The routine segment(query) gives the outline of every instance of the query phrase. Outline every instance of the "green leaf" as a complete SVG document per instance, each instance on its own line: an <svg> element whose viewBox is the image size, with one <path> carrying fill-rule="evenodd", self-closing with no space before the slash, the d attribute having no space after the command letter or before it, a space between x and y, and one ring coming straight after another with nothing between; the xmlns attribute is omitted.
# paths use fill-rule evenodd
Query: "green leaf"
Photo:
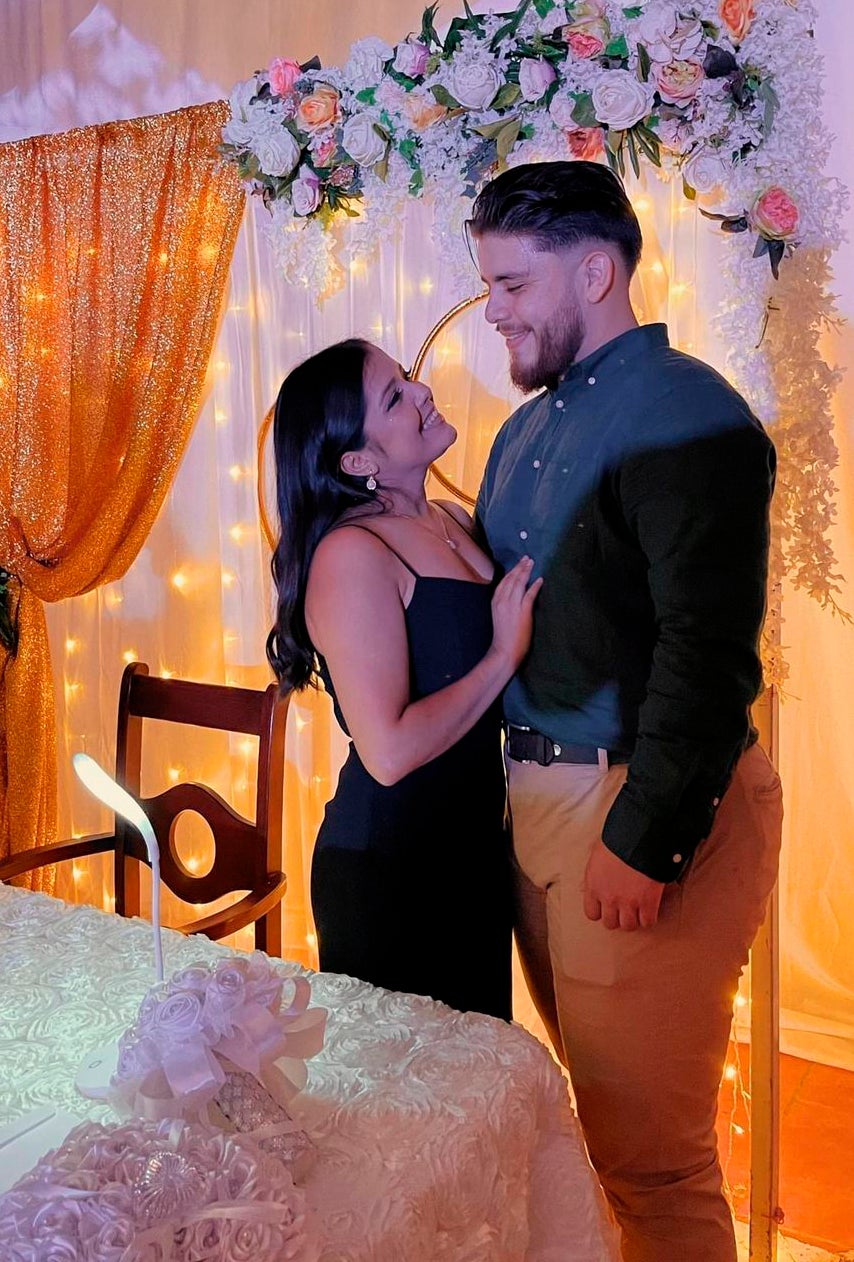
<svg viewBox="0 0 854 1262"><path fill-rule="evenodd" d="M765 237L759 236L756 242L752 257L757 258L768 252L769 252L771 242Z"/></svg>
<svg viewBox="0 0 854 1262"><path fill-rule="evenodd" d="M769 241L768 250L772 273L775 280L779 279L779 264L784 256L786 247L783 241L777 240Z"/></svg>
<svg viewBox="0 0 854 1262"><path fill-rule="evenodd" d="M462 33L468 29L468 24L466 18L455 17L451 22L449 28L443 47L443 52L446 57L458 47L461 41Z"/></svg>
<svg viewBox="0 0 854 1262"><path fill-rule="evenodd" d="M546 17L548 13L552 11L555 7L554 0L534 0L534 7L538 15L541 19Z"/></svg>
<svg viewBox="0 0 854 1262"><path fill-rule="evenodd" d="M618 37L611 40L604 50L604 55L608 57L617 58L627 58L629 50L625 35L622 34Z"/></svg>
<svg viewBox="0 0 854 1262"><path fill-rule="evenodd" d="M514 118L508 121L496 137L496 145L499 161L499 168L503 167L518 138L521 125L519 118Z"/></svg>
<svg viewBox="0 0 854 1262"><path fill-rule="evenodd" d="M707 20L701 20L701 25L707 39L714 43L719 39L720 33L720 29L713 23Z"/></svg>
<svg viewBox="0 0 854 1262"><path fill-rule="evenodd" d="M404 158L414 168L417 164L418 140L413 136L407 136L398 146L398 150Z"/></svg>
<svg viewBox="0 0 854 1262"><path fill-rule="evenodd" d="M487 139L495 139L506 126L509 120L505 118L486 124L475 127L471 130L480 135Z"/></svg>
<svg viewBox="0 0 854 1262"><path fill-rule="evenodd" d="M648 82L651 65L651 60L648 52L645 46L639 43L637 46L639 76L643 82Z"/></svg>
<svg viewBox="0 0 854 1262"><path fill-rule="evenodd" d="M424 184L424 177L423 172L419 166L413 173L410 179L408 190L410 195L417 196L422 191Z"/></svg>
<svg viewBox="0 0 854 1262"><path fill-rule="evenodd" d="M441 57L437 54L432 54L428 59L425 65L424 77L426 78L435 73L441 63Z"/></svg>
<svg viewBox="0 0 854 1262"><path fill-rule="evenodd" d="M633 6L629 7L623 8L623 16L628 19L635 19L640 17L643 11L642 6Z"/></svg>
<svg viewBox="0 0 854 1262"><path fill-rule="evenodd" d="M613 130L609 128L606 132L606 144L609 150L616 155L620 149L623 143L625 133L620 130Z"/></svg>
<svg viewBox="0 0 854 1262"><path fill-rule="evenodd" d="M757 98L764 103L764 131L766 136L771 132L779 105L779 100L774 89L770 76L760 83L757 90Z"/></svg>
<svg viewBox="0 0 854 1262"><path fill-rule="evenodd" d="M511 83L505 83L501 88L491 103L489 108L497 110L506 109L515 103L521 95L521 90L517 84Z"/></svg>
<svg viewBox="0 0 854 1262"><path fill-rule="evenodd" d="M431 91L437 103L451 109L457 109L461 108L459 103L448 91L442 84L436 84L431 87Z"/></svg>
<svg viewBox="0 0 854 1262"><path fill-rule="evenodd" d="M382 158L374 165L373 170L381 180L386 181L388 175L389 159L389 151L388 148Z"/></svg>
<svg viewBox="0 0 854 1262"><path fill-rule="evenodd" d="M375 103L376 88L372 86L361 90L356 95L356 99L362 103L369 105L374 105Z"/></svg>
<svg viewBox="0 0 854 1262"><path fill-rule="evenodd" d="M633 130L629 129L625 134L628 145L629 154L633 171L636 177L640 177L640 168L635 137Z"/></svg>
<svg viewBox="0 0 854 1262"><path fill-rule="evenodd" d="M682 182L683 194L689 201L696 201L696 190L691 186L688 183L683 175Z"/></svg>
<svg viewBox="0 0 854 1262"><path fill-rule="evenodd" d="M439 7L438 3L434 3L424 10L422 17L422 25L420 35L420 41L424 43L429 47L435 45L441 46L441 41L435 28L434 23L435 16Z"/></svg>
<svg viewBox="0 0 854 1262"><path fill-rule="evenodd" d="M576 102L571 114L572 120L580 127L594 127L598 125L593 104L591 93L572 93Z"/></svg>
<svg viewBox="0 0 854 1262"><path fill-rule="evenodd" d="M509 20L497 30L489 45L491 51L496 51L500 42L506 38L514 36L530 4L530 0L521 0L515 11L509 16Z"/></svg>
<svg viewBox="0 0 854 1262"><path fill-rule="evenodd" d="M660 144L657 138L639 125L634 128L634 130L637 142L649 160L657 167L661 167Z"/></svg>

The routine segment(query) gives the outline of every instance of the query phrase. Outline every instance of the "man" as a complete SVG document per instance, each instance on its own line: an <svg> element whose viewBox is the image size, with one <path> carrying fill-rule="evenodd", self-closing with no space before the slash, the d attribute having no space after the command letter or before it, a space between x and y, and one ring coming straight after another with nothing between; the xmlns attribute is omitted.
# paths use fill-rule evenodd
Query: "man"
<svg viewBox="0 0 854 1262"><path fill-rule="evenodd" d="M670 348L664 325L638 326L628 288L643 245L637 220L620 182L605 166L581 161L520 166L497 177L478 195L469 227L489 294L485 316L507 340L512 380L524 391L544 390L513 413L496 438L482 484L477 516L498 564L506 570L527 552L543 577L530 655L506 693L507 759L517 873L517 938L527 981L558 1053L570 1069L589 1152L621 1229L625 1262L735 1262L731 1216L723 1195L714 1126L736 986L776 876L782 814L780 780L756 742L748 711L762 684L758 642L764 611L774 448L742 398L710 367Z"/></svg>

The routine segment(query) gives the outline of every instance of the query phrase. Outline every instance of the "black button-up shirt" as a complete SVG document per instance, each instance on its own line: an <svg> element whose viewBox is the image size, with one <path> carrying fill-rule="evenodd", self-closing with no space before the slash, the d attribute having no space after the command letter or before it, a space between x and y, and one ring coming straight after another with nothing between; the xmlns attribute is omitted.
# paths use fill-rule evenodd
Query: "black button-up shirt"
<svg viewBox="0 0 854 1262"><path fill-rule="evenodd" d="M505 422L492 447L478 501L477 517L498 566L506 570L527 552L545 579L535 610L534 636L529 656L505 693L505 718L563 742L631 752L627 779L607 818L602 839L624 862L660 881L676 879L712 825L714 811L740 754L753 737L748 710L762 686L758 642L765 608L770 504L775 468L774 447L740 395L708 365L670 348L664 324L632 328L571 367L558 387L524 404Z"/></svg>

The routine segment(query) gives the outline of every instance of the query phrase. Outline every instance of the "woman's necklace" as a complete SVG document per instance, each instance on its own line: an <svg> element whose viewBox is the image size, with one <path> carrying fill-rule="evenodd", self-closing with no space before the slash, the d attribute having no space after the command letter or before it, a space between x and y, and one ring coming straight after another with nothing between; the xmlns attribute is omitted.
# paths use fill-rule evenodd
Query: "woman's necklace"
<svg viewBox="0 0 854 1262"><path fill-rule="evenodd" d="M443 513L441 509L434 508L432 505L428 505L428 511L433 518L438 517L441 533L441 537L451 550L458 551L459 547L458 542L449 535L445 522ZM419 516L405 514L398 514L401 516L406 517L435 538L440 538Z"/></svg>

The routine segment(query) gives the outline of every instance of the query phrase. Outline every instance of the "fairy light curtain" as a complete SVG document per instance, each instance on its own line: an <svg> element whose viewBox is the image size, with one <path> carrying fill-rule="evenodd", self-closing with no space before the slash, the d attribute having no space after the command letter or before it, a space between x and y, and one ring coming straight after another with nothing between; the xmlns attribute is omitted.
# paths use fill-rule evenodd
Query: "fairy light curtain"
<svg viewBox="0 0 854 1262"><path fill-rule="evenodd" d="M262 652L270 614L266 548L259 529L255 487L255 437L285 371L307 352L353 331L377 339L407 364L427 331L453 300L448 278L428 242L428 208L411 205L398 238L385 243L376 262L354 266L344 290L319 310L305 291L287 284L275 270L250 213L237 243L223 325L209 365L207 399L180 470L143 549L123 580L48 608L56 681L62 834L91 831L105 823L71 783L69 755L81 747L110 763L117 689L124 656L144 658L155 671L262 686L269 679ZM844 936L854 916L854 860L849 843L854 815L848 790L854 672L851 631L800 593L785 592L782 638L790 670L781 722L781 768L787 787L787 820L781 883L784 1048L854 1067L854 962ZM232 84L275 54L340 63L351 40L372 32L392 41L419 27L422 0L393 0L342 12L338 26L328 23L334 0L317 0L317 17L296 19L270 0L251 0L250 21L216 0L218 40L175 19L175 6L152 0L137 14L129 4L97 5L98 23L87 17L85 60L78 35L29 40L26 73L7 64L3 83L21 88L0 105L0 125L27 126L41 100L40 130L68 127L97 99L116 117L224 95ZM709 327L721 293L721 239L713 229L654 180L651 189L633 189L649 244L642 291L643 319L666 318L679 345L722 366L725 350ZM305 696L292 709L287 752L287 864L290 883L285 912L286 954L311 963L314 945L307 910L307 872L315 831L345 749L323 698ZM463 436L442 467L465 482L472 478L494 421L511 405L501 346L493 343L478 306L442 338L426 368L442 402L450 400ZM185 773L208 779L241 810L251 810L251 743L236 740L209 747L163 744L149 767L152 790ZM828 122L854 114L854 84L844 60L846 4L824 5L815 35L828 67ZM835 402L840 464L839 525L833 540L843 575L854 574L854 521L849 486L854 460L850 422L854 387L850 373ZM110 904L109 882L95 861L69 878L61 892ZM840 253L835 289L848 316L854 306L854 252ZM827 334L829 361L854 364L850 332ZM833 171L854 185L854 154L839 140L830 158ZM207 861L205 838L186 838L186 854L201 866ZM39 22L34 7L17 4L22 24ZM39 93L39 75L57 84L56 92ZM81 2L73 21L89 11Z"/></svg>
<svg viewBox="0 0 854 1262"><path fill-rule="evenodd" d="M7 633L0 670L0 856L55 839L56 764L51 665L43 604L75 596L123 576L138 553L163 500L195 419L242 207L239 194L216 162L216 142L224 111L217 103L171 114L0 145L0 321L4 330L0 366L4 423L0 440L0 560L7 575L6 603L18 648Z"/></svg>

